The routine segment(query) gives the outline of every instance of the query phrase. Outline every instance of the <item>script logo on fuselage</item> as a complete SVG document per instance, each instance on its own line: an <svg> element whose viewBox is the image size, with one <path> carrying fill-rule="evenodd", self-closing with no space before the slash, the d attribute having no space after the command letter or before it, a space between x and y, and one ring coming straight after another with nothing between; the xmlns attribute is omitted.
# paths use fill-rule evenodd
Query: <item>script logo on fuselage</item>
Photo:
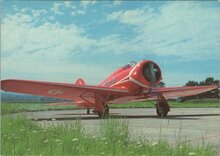
<svg viewBox="0 0 220 156"><path fill-rule="evenodd" d="M59 94L60 95L64 93L64 91L55 89L53 90L49 90L48 93L51 94L55 95Z"/></svg>

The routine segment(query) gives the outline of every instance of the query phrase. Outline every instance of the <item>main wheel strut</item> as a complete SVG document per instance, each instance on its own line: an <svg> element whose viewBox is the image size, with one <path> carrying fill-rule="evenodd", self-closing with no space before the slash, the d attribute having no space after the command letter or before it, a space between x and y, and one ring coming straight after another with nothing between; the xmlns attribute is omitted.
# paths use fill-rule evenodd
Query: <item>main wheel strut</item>
<svg viewBox="0 0 220 156"><path fill-rule="evenodd" d="M87 114L90 114L90 109L87 109Z"/></svg>
<svg viewBox="0 0 220 156"><path fill-rule="evenodd" d="M107 118L109 115L109 109L108 105L105 105L104 107L104 111L102 112L98 112L99 119L100 118Z"/></svg>
<svg viewBox="0 0 220 156"><path fill-rule="evenodd" d="M158 95L158 101L156 105L155 104L157 116L160 117L166 117L168 113L170 110L170 108L167 101L163 95Z"/></svg>

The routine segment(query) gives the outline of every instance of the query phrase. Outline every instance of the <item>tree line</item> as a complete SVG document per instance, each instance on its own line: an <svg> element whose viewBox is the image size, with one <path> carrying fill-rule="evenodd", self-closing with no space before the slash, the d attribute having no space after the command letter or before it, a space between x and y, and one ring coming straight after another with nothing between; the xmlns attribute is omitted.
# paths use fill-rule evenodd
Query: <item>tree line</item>
<svg viewBox="0 0 220 156"><path fill-rule="evenodd" d="M191 80L186 83L185 86L202 86L215 85L219 85L219 83L220 81L216 79L215 79L212 77L208 77L203 81L198 82L196 81L191 81ZM185 99L196 98L219 98L220 92L218 88L216 89L215 90L203 93L202 93L198 95L193 96L185 97Z"/></svg>

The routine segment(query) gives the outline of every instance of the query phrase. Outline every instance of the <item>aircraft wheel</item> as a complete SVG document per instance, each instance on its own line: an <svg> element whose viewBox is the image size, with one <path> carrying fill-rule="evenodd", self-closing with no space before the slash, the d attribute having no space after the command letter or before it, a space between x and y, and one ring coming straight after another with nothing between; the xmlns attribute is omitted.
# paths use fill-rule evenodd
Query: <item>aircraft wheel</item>
<svg viewBox="0 0 220 156"><path fill-rule="evenodd" d="M158 95L158 101L156 105L155 104L156 110L156 114L157 112L158 117L166 117L168 113L170 110L170 109L169 105L167 101L163 95Z"/></svg>
<svg viewBox="0 0 220 156"><path fill-rule="evenodd" d="M109 109L108 105L105 105L104 108L104 112L99 112L98 114L99 118L107 118L109 115Z"/></svg>
<svg viewBox="0 0 220 156"><path fill-rule="evenodd" d="M165 105L160 105L156 107L156 112L159 118L160 117L166 117L169 111Z"/></svg>
<svg viewBox="0 0 220 156"><path fill-rule="evenodd" d="M90 109L87 109L87 114L90 114Z"/></svg>

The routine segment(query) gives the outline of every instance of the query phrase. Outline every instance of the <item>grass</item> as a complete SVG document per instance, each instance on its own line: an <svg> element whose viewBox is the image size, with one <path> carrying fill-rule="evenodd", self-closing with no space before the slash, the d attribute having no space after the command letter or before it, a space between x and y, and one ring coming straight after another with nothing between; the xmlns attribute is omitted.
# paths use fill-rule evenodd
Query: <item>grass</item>
<svg viewBox="0 0 220 156"><path fill-rule="evenodd" d="M220 107L220 103L218 99L191 99L193 100L188 100L184 102L168 101L169 104L171 108L218 108ZM113 104L109 106L112 108L154 108L154 103L155 105L156 101L149 101L145 102L133 102L125 104Z"/></svg>
<svg viewBox="0 0 220 156"><path fill-rule="evenodd" d="M57 110L64 110L73 109L76 107L74 106L50 106L45 103L1 103L1 113L2 115L7 114L21 112L36 111L40 111Z"/></svg>
<svg viewBox="0 0 220 156"><path fill-rule="evenodd" d="M152 142L143 138L135 141L130 139L130 135L128 127L128 123L124 120L112 120L114 119L103 120L99 132L97 132L98 135L93 136L87 135L85 128L82 125L80 119L73 124L59 125L60 126L41 127L34 122L26 119L25 117L21 117L13 118L9 116L2 116L1 151L1 155L74 155L129 155L162 156L186 156L190 155L209 156L213 156L217 155L217 148L211 145L195 146L188 144L178 144L178 143L174 146L169 145L166 141L162 140L158 140L158 142Z"/></svg>
<svg viewBox="0 0 220 156"><path fill-rule="evenodd" d="M1 103L1 112L3 115L6 114L20 112L32 111L55 110L63 110L74 109L77 107L73 106L49 106L45 103ZM218 99L192 99L194 100L190 100L183 102L169 101L169 104L171 108L218 108L220 107L220 103ZM155 101L148 101L146 102L137 102L122 104L115 104L109 105L111 109L112 108L154 108Z"/></svg>

